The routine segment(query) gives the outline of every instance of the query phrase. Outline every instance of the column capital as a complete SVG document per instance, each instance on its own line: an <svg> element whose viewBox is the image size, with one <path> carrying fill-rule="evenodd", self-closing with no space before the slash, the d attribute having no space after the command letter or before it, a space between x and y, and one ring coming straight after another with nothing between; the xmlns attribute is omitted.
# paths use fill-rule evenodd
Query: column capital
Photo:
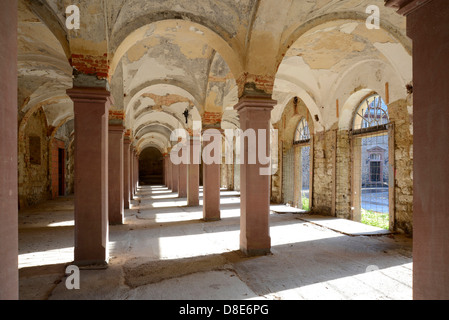
<svg viewBox="0 0 449 320"><path fill-rule="evenodd" d="M73 87L73 88L66 90L67 95L74 101L82 102L87 101L91 102L94 101L102 102L111 101L110 98L111 96L109 91L104 88L82 87Z"/></svg>
<svg viewBox="0 0 449 320"><path fill-rule="evenodd" d="M120 133L124 134L125 127L123 125L117 124L112 124L110 122L108 128L109 132Z"/></svg>
<svg viewBox="0 0 449 320"><path fill-rule="evenodd" d="M397 10L397 13L406 16L414 11L432 0L386 0L385 5L387 7L393 8Z"/></svg>
<svg viewBox="0 0 449 320"><path fill-rule="evenodd" d="M272 99L271 95L255 95L251 96L244 96L240 98L238 103L233 108L239 112L247 108L262 109L268 109L270 110L274 108L274 107L277 103L277 101Z"/></svg>

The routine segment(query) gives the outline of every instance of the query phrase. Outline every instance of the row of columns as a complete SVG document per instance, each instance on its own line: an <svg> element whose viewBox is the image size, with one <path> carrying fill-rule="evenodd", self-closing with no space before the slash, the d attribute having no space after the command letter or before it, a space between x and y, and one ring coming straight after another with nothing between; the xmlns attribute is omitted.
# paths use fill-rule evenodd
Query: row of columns
<svg viewBox="0 0 449 320"><path fill-rule="evenodd" d="M256 146L249 146L245 142L240 157L242 164L240 164L241 182L240 190L241 208L240 225L241 229L240 236L240 248L246 255L261 255L270 252L271 244L269 229L270 181L270 174L261 174L261 172L267 172L270 164L261 164L258 158L255 164L249 163L250 153L270 155L270 123L271 111L276 103L268 96L247 96L240 99L235 108L239 114L241 130L254 130L258 139L265 139L264 143L256 142ZM190 143L189 154L190 159L189 164L173 164L169 155L164 156L164 166L165 171L164 180L168 188L178 193L179 197L187 197L188 206L197 206L199 202L198 192L199 188L199 165L201 158L201 149L200 140L191 137L188 143ZM203 161L203 221L215 221L220 219L220 174L221 164L215 162L209 163ZM218 141L220 146L222 137L220 130L205 130L202 135L203 149L211 149L210 158L223 158L212 153L217 151L207 146ZM265 146L265 150L259 151L259 145ZM265 136L257 134L264 131Z"/></svg>
<svg viewBox="0 0 449 320"><path fill-rule="evenodd" d="M66 92L74 102L75 144L75 194L74 198L75 214L75 240L74 263L80 266L97 265L107 265L108 259L109 223L123 223L123 210L129 206L138 185L138 160L129 140L123 136L123 129L119 126L110 126L109 122L110 94L106 87L82 87L78 85ZM11 0L2 7L0 25L4 31L1 35L0 90L2 103L0 107L0 127L2 138L0 142L0 173L2 180L0 187L0 275L0 299L18 299L18 259L17 158L17 0ZM259 175L260 164L241 164L241 250L250 255L264 253L270 251L270 241L268 225L269 201L269 177ZM177 166L167 165L167 175L166 184L174 191L187 196L189 205L199 205L199 165ZM268 97L250 97L241 99L237 107L241 119L242 129L265 129L269 132L269 114L274 102ZM203 210L205 220L215 220L220 218L219 204L220 194L220 164L203 165L203 175L204 197ZM249 159L247 146L242 157ZM199 141L191 140L192 146L198 146ZM200 155L191 153L192 160ZM268 146L269 136L264 137Z"/></svg>
<svg viewBox="0 0 449 320"><path fill-rule="evenodd" d="M387 4L402 6L407 11L408 33L414 42L413 50L415 91L414 111L419 121L415 124L414 161L415 188L414 207L414 299L449 299L449 277L447 265L449 260L447 207L448 203L447 191L449 178L447 144L449 136L447 104L449 81L447 75L449 66L447 62L449 33L448 22L449 7L445 0L424 1L420 0L388 0ZM109 183L108 151L109 147L108 138L108 93L101 89L78 88L70 91L75 107L75 167L75 259L82 263L107 262L108 224L108 187L112 190ZM0 26L3 31L0 35L0 93L1 97L0 114L0 174L2 178L0 187L0 299L18 299L18 270L17 147L17 0L9 0L3 4L0 14ZM242 251L251 254L263 253L269 250L270 244L268 229L268 177L257 174L261 164L250 165L246 164L241 166L241 233L240 242ZM237 106L240 116L241 128L268 127L268 112L272 104L271 99L243 98ZM189 182L195 180L198 173L195 167L187 169ZM130 168L135 159L124 160L124 176ZM124 201L126 201L126 182L124 178ZM244 157L249 154L246 147Z"/></svg>
<svg viewBox="0 0 449 320"><path fill-rule="evenodd" d="M75 252L75 263L79 265L106 265L108 260L108 224L124 224L124 209L130 208L130 203L137 191L138 185L138 156L131 143L130 139L124 135L124 127L120 125L109 124L110 93L106 89L98 88L74 88L67 91L74 103L75 125Z"/></svg>
<svg viewBox="0 0 449 320"><path fill-rule="evenodd" d="M106 265L108 260L108 244L109 224L123 223L123 210L129 207L129 202L137 192L138 180L138 158L128 138L124 138L124 127L109 124L110 93L105 88L74 88L67 91L74 103L75 123L75 264L80 265ZM255 164L248 163L250 148L246 144L240 159L244 160L241 166L241 223L240 246L242 251L248 255L257 255L269 252L271 245L268 220L269 214L269 175L262 175L260 170L270 165L262 165L257 160ZM199 205L199 141L191 138L191 164L182 164L174 165L170 160L166 160L167 175L166 184L181 197L187 197L189 206ZM269 154L270 113L275 103L270 97L243 97L236 106L240 118L242 130L264 130L265 137L257 135L258 139L265 139L263 144L266 149L261 152L257 150L259 143L252 147L251 152ZM220 163L207 164L203 162L203 220L208 221L220 220ZM221 147L221 133L217 130L208 130L203 133L203 148L207 148L209 144L218 141ZM211 153L211 158L222 158Z"/></svg>

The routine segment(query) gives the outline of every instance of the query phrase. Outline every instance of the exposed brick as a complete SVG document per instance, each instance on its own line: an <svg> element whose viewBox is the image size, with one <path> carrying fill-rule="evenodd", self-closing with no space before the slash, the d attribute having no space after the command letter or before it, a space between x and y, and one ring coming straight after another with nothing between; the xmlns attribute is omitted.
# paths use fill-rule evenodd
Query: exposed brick
<svg viewBox="0 0 449 320"><path fill-rule="evenodd" d="M74 68L80 73L91 75L96 75L100 79L105 79L108 77L109 69L107 54L101 56L97 56L78 54L72 54L71 59L71 63Z"/></svg>

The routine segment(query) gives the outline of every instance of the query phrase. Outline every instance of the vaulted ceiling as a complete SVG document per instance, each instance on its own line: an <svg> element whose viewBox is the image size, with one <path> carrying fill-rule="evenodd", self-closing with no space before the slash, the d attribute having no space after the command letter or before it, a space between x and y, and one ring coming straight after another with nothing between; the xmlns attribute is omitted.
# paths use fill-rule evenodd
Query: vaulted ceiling
<svg viewBox="0 0 449 320"><path fill-rule="evenodd" d="M155 146L165 153L170 146L169 132L178 128L191 129L195 121L207 124L206 113L221 118L221 128L234 128L239 126L237 113L233 109L240 96L246 92L271 94L278 102L272 113L272 123L279 121L285 105L297 95L317 118L315 130L329 129L338 119L334 110L336 99L342 104L357 90L370 88L385 96L385 82L389 83L388 94L392 102L406 95L405 85L411 81L411 42L405 35L405 19L384 5L383 0L276 0L95 0L19 0L19 95L18 108L20 119L25 119L40 107L44 109L49 126L55 127L73 117L73 104L64 92L73 86L73 73L91 70L94 75L105 80L110 88L114 103L111 111L122 115L124 125L131 132L139 151L148 146ZM377 30L366 29L367 7L374 4L380 8L381 28ZM80 10L80 30L70 30L65 26L68 5L76 5ZM186 123L183 113L186 108L191 116Z"/></svg>

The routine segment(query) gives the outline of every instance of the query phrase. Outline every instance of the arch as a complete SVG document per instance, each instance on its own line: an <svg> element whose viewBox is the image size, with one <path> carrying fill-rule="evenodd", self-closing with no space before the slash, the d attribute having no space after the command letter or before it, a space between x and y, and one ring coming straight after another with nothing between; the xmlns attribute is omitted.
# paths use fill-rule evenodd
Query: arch
<svg viewBox="0 0 449 320"><path fill-rule="evenodd" d="M388 107L383 100L378 94L372 94L362 100L353 116L352 126L353 131L366 129L384 126L389 123Z"/></svg>
<svg viewBox="0 0 449 320"><path fill-rule="evenodd" d="M169 139L171 132L175 129L165 124L157 123L153 122L153 123L148 124L137 131L135 133L135 139L139 140L140 139L145 135L149 133L155 132L159 133L163 135Z"/></svg>
<svg viewBox="0 0 449 320"><path fill-rule="evenodd" d="M20 121L18 128L18 135L19 141L23 137L23 133L25 129L27 122L32 115L38 110L42 108L45 114L44 108L45 105L58 103L62 100L66 100L71 101L67 95L59 96L53 96L53 94L48 94L49 97L41 97L34 99L24 106L24 107L29 105ZM47 116L46 121L47 126L49 126Z"/></svg>
<svg viewBox="0 0 449 320"><path fill-rule="evenodd" d="M111 52L115 52L110 63L110 78L114 73L119 62L126 52L136 43L143 40L152 34L166 35L172 38L181 37L183 33L187 32L189 36L201 39L219 53L227 63L235 78L239 76L243 73L243 62L237 44L232 44L224 39L219 33L208 25L212 23L207 23L207 19L189 14L177 12L157 12L148 14L140 17L119 31L117 35L111 40ZM233 39L230 35L228 39Z"/></svg>
<svg viewBox="0 0 449 320"><path fill-rule="evenodd" d="M53 34L60 44L68 62L71 58L71 51L69 42L68 37L67 30L63 25L58 17L48 4L47 1L41 0L25 0L24 2L28 9L36 15L47 27Z"/></svg>
<svg viewBox="0 0 449 320"><path fill-rule="evenodd" d="M366 98L372 95L377 93L375 90L368 88L364 89L361 89L355 92L347 99L342 108L340 114L338 125L339 130L352 130L352 122L354 118L355 113L357 110L361 102Z"/></svg>
<svg viewBox="0 0 449 320"><path fill-rule="evenodd" d="M278 68L287 52L294 43L307 32L316 27L332 21L343 20L350 20L362 22L366 21L367 17L366 13L354 11L341 11L339 12L334 12L322 15L311 19L303 23L299 23L295 26L289 27L282 37L280 48L276 62L277 68ZM398 29L386 19L380 19L380 28L388 33L402 45L411 56L412 52L412 44L410 39L406 35L401 33Z"/></svg>
<svg viewBox="0 0 449 320"><path fill-rule="evenodd" d="M297 97L292 97L289 101L284 107L284 111L283 116L285 116L285 126L283 132L284 149L287 150L294 146L296 129L297 129L300 122L303 118L308 124L309 132L312 136L315 132L314 126L315 126L314 122L309 120L313 117L312 116L308 107L301 98Z"/></svg>
<svg viewBox="0 0 449 320"><path fill-rule="evenodd" d="M138 152L140 155L140 152L146 148L151 147L157 148L162 154L168 153L167 152L167 147L163 145L159 142L151 140L147 140L143 141L138 144Z"/></svg>
<svg viewBox="0 0 449 320"><path fill-rule="evenodd" d="M186 129L184 124L180 120L166 112L153 112L142 115L139 120L134 123L132 127L135 133L139 132L142 128L155 123L165 123L169 127L176 129Z"/></svg>
<svg viewBox="0 0 449 320"><path fill-rule="evenodd" d="M159 79L147 82L138 87L133 89L127 96L129 100L127 102L125 99L125 113L128 113L131 108L137 100L139 98L146 93L153 93L159 89L165 93L171 93L180 95L185 97L191 100L194 105L201 110L202 109L201 98L193 93L194 91L185 84L177 80L170 79L163 81Z"/></svg>
<svg viewBox="0 0 449 320"><path fill-rule="evenodd" d="M352 65L339 75L331 89L326 103L331 104L336 99L340 99L345 96L336 92L353 92L353 87L362 88L369 88L385 97L388 95L390 101L395 101L406 97L406 92L405 87L406 83L400 75L394 71L394 67L383 61L372 59L366 59ZM363 81L361 81L360 75L365 74L370 71L374 72L377 70L381 70L383 74L382 79L376 79L377 76L369 77L363 77ZM386 92L385 82L389 82L388 92ZM347 84L346 88L343 88L344 84Z"/></svg>
<svg viewBox="0 0 449 320"><path fill-rule="evenodd" d="M314 98L306 90L296 83L281 79L277 78L276 81L278 84L282 82L285 84L284 88L289 89L288 93L283 96L278 93L274 94L274 98L277 99L278 103L272 112L272 122L275 123L279 121L285 111L285 109L289 102L296 97L297 97L304 103L312 117L308 119L314 123L312 132L316 133L320 125L322 129L326 128L320 122L323 118L321 110L318 106Z"/></svg>
<svg viewBox="0 0 449 320"><path fill-rule="evenodd" d="M193 106L195 110L192 113L195 121L200 121L201 117L199 115L200 111L198 106L198 102L194 96L187 90L181 87L171 84L162 83L158 81L154 82L150 82L148 86L141 87L139 91L135 91L131 97L129 102L125 103L125 119L127 127L133 127L136 121L149 113L140 114L139 116L139 111L133 107L140 97L147 93L153 93L159 90L166 94L172 93L177 94L186 98L190 101L189 106ZM182 127L185 127L184 123Z"/></svg>
<svg viewBox="0 0 449 320"><path fill-rule="evenodd" d="M54 127L49 136L49 140L51 144L55 136L59 129L65 125L65 124L74 119L74 115L69 115L64 118L60 120L59 120L58 124Z"/></svg>

